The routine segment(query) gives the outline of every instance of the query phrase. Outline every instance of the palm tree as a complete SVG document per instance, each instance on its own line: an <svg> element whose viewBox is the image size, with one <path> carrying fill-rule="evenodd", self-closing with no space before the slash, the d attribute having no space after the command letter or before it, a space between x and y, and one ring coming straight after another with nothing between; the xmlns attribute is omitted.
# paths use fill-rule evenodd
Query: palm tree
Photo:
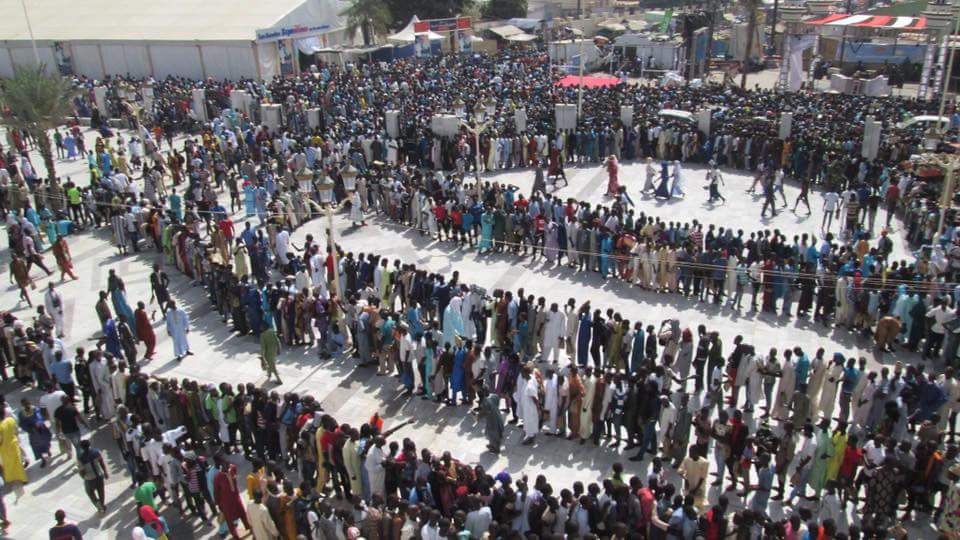
<svg viewBox="0 0 960 540"><path fill-rule="evenodd" d="M353 0L350 6L339 14L347 18L346 33L352 36L359 29L362 33L365 47L371 45L375 36L386 33L393 21L390 11L384 0Z"/></svg>
<svg viewBox="0 0 960 540"><path fill-rule="evenodd" d="M0 107L6 109L0 121L11 128L26 130L37 143L50 179L56 178L55 167L51 141L47 132L63 124L68 116L73 113L73 105L72 101L75 91L72 81L56 73L47 73L44 64L38 66L26 65L15 65L13 77L4 81L0 87Z"/></svg>

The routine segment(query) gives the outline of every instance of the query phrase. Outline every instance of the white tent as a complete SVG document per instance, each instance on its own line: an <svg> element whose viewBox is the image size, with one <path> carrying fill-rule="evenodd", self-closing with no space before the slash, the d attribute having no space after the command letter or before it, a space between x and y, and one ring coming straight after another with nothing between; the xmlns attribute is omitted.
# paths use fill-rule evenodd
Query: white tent
<svg viewBox="0 0 960 540"><path fill-rule="evenodd" d="M500 26L488 28L488 31L494 34L503 39L506 39L513 35L524 34L523 30L515 26L511 25L503 25Z"/></svg>
<svg viewBox="0 0 960 540"><path fill-rule="evenodd" d="M158 78L174 75L196 78L268 78L279 73L279 41L291 52L298 38L321 35L329 46L343 41L343 21L339 14L348 4L346 0L168 0L157 2L145 0L84 0L81 6L71 0L44 0L26 4L41 61L51 68L98 78L111 74ZM14 64L31 64L34 60L25 17L19 0L0 0L0 53L0 76L11 76ZM261 39L261 29L278 32L275 39Z"/></svg>
<svg viewBox="0 0 960 540"><path fill-rule="evenodd" d="M417 35L427 34L429 40L435 40L442 39L443 36L433 31L421 32L415 32L415 23L420 22L420 20L415 14L408 24L400 31L387 37L387 41L391 43L402 44L414 43Z"/></svg>
<svg viewBox="0 0 960 540"><path fill-rule="evenodd" d="M513 34L505 38L505 40L513 42L528 42L537 39L535 35L524 33L518 34Z"/></svg>

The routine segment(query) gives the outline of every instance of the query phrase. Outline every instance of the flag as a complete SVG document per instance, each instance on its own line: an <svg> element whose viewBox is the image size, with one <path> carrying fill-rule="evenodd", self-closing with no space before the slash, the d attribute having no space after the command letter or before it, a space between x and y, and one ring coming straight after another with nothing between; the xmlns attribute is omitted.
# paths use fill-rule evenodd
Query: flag
<svg viewBox="0 0 960 540"><path fill-rule="evenodd" d="M662 33L666 33L669 31L670 25L672 18L673 12L672 8L668 8L664 13L662 21L660 25L659 31Z"/></svg>

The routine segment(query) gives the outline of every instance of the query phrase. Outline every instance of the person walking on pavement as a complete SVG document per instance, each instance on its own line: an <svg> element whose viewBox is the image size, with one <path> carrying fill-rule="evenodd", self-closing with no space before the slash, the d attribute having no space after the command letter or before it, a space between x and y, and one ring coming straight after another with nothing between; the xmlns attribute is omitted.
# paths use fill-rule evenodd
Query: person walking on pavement
<svg viewBox="0 0 960 540"><path fill-rule="evenodd" d="M840 198L839 194L833 191L823 193L824 200L823 211L823 218L821 226L823 232L829 232L835 213L839 215L839 204Z"/></svg>
<svg viewBox="0 0 960 540"><path fill-rule="evenodd" d="M276 332L272 327L268 327L265 331L261 332L260 339L260 347L262 366L267 375L267 380L269 380L271 375L275 375L277 380L277 385L282 384L282 382L276 368L276 359L280 350L281 344L280 340Z"/></svg>
<svg viewBox="0 0 960 540"><path fill-rule="evenodd" d="M62 296L55 288L53 281L48 282L48 289L44 296L44 303L46 311L53 319L58 338L65 338L64 311L64 304Z"/></svg>
<svg viewBox="0 0 960 540"><path fill-rule="evenodd" d="M57 509L54 515L55 519L55 525L49 529L49 536L51 540L83 540L82 532L77 525L66 521L66 513L61 509Z"/></svg>
<svg viewBox="0 0 960 540"><path fill-rule="evenodd" d="M174 300L168 302L165 316L167 332L173 339L175 360L181 361L184 356L192 355L187 338L189 331L189 319L186 313L182 308L178 308Z"/></svg>
<svg viewBox="0 0 960 540"><path fill-rule="evenodd" d="M9 265L10 274L10 282L13 283L15 282L20 290L20 299L26 301L27 305L31 307L33 306L26 288L36 289L36 286L29 274L29 266L27 261L14 253L11 261Z"/></svg>
<svg viewBox="0 0 960 540"><path fill-rule="evenodd" d="M765 217L766 211L769 206L772 218L776 216L776 211L775 190L772 177L768 175L762 179L762 186L764 197L764 201L761 213L761 218Z"/></svg>
<svg viewBox="0 0 960 540"><path fill-rule="evenodd" d="M101 514L106 512L105 491L105 481L110 477L101 451L93 447L89 440L84 440L80 442L77 458L80 473L84 481L85 490L88 497Z"/></svg>

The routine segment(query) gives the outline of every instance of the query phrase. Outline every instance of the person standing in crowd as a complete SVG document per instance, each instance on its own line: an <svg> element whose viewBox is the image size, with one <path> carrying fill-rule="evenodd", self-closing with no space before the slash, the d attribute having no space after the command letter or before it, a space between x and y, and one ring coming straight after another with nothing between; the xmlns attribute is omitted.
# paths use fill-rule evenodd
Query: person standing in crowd
<svg viewBox="0 0 960 540"><path fill-rule="evenodd" d="M151 321L147 313L145 303L141 301L137 303L137 308L134 313L135 327L135 332L138 339L145 345L146 349L144 356L144 360L148 361L153 359L155 352L156 342L156 338Z"/></svg>
<svg viewBox="0 0 960 540"><path fill-rule="evenodd" d="M27 483L28 479L23 463L18 435L17 422L7 411L7 407L3 406L0 410L0 466L2 466L3 480L6 485L16 482Z"/></svg>
<svg viewBox="0 0 960 540"><path fill-rule="evenodd" d="M53 283L49 281L47 290L44 296L44 304L46 312L53 318L58 338L65 338L64 312L64 301L62 296L58 290L56 290Z"/></svg>
<svg viewBox="0 0 960 540"><path fill-rule="evenodd" d="M91 445L90 440L82 440L79 445L77 459L79 466L79 472L84 482L85 490L88 497L101 514L106 513L105 481L110 477L101 451Z"/></svg>
<svg viewBox="0 0 960 540"><path fill-rule="evenodd" d="M134 312L114 271L96 307L106 347L74 359L76 380L109 427L132 485L144 537L168 533L155 508L181 507L181 493L193 515L208 519L204 505L221 513L222 534L242 522L255 538L889 538L903 525L896 493L906 493L908 518L917 511L935 515L945 535L957 533L954 441L958 384L949 368L956 353L951 333L959 295L960 252L951 222L940 231L942 183L932 182L899 164L922 147L922 136L897 128L874 161L856 155L863 136L859 127L865 105L888 126L929 111L929 102L813 93L618 84L614 89L584 89L584 113L573 130L556 131L552 107L562 97L541 50L317 66L313 76L278 77L269 82L169 79L152 82L155 106L135 119L144 179L135 180L106 119L115 116L126 76L102 81L107 88L110 112L81 92L73 102L101 131L89 161L91 187L78 193L38 179L28 154L31 137L21 130L9 130L11 154L1 157L13 278L27 304L33 263L43 268L41 232L52 242L62 278L73 273L61 225L55 218L76 201L90 213L86 221L110 224L118 249L139 248L139 235L154 243L159 262L149 276L177 361L190 354L190 320L170 297L171 282L184 279L203 290L239 349L259 346L269 379L283 355L315 350L328 363L323 370L379 365L378 399L427 426L443 418L404 408L414 393L469 410L478 396L488 451L506 452L508 467L516 468L513 432L538 451L570 454L598 469L593 484L524 477L521 471L489 471L443 448L418 448L416 432L392 438L402 421L358 411L322 410L330 402L306 394L269 392L234 377L241 358L204 358L223 365L224 381L185 379L182 366L146 372L136 363L138 341L145 342L148 358L156 347L151 322L142 301ZM487 291L453 275L371 253L352 254L328 232L299 250L290 239L323 208L352 200L349 220L429 233L449 241L430 250L456 249L480 236L478 253L571 279L588 281L594 272L620 303L604 308L575 300L562 310L527 291ZM719 163L730 181L753 173L774 220L784 181L798 181L805 204L810 189L825 193L820 235L798 230L808 224L774 224L744 230L632 203L619 176L622 161L646 158L648 196L676 202L683 194L680 167L709 162L708 203L721 201ZM30 323L15 310L4 317L0 352L24 385L57 385L72 398L70 366L53 339L65 333L63 298L75 299L49 284L42 308ZM732 336L703 328L694 354L697 311L681 312L683 319L651 320L631 300L662 302L714 298L711 316L736 316L747 283L762 302L758 317L724 355L722 344ZM521 131L512 122L494 122L475 141L464 134L438 138L429 127L429 118L457 103L465 108L490 102L496 116L512 112L518 101L534 122ZM80 475L94 504L104 507L102 455L80 436L84 415L52 386L55 425L78 447ZM605 173L610 199L600 202L548 195L542 177L545 159L552 175L569 159ZM15 420L31 417L6 411L0 424L0 461L7 481L26 481ZM819 329L815 354L808 338L777 346L766 358L754 352L789 334L765 332L770 319L807 318L812 308ZM242 175L251 221L237 238L220 199L224 176ZM897 347L898 365L843 366L851 341L872 333L880 350ZM664 107L724 107L709 135L657 113ZM225 100L243 88L259 103L279 102L283 129L270 128ZM878 195L884 192L888 224L898 214L898 235L872 235ZM789 110L796 116L790 138L755 120ZM240 463L239 445L255 467L247 478L245 508L231 463ZM528 198L493 172L501 167L537 186ZM386 135L383 109L402 110L403 139ZM204 89L209 102L205 121L184 106L194 89ZM632 123L613 117L617 99L637 104ZM453 413L468 444L481 426ZM491 173L474 184L464 175L475 160ZM769 497L775 475L789 506ZM626 473L618 445L637 450ZM729 474L728 494L704 486L714 473L718 490ZM661 186L653 186L653 157L661 161ZM321 127L310 127L310 109L320 109ZM834 217L845 216L836 238L830 233ZM348 497L350 507L331 504L330 496ZM76 85L89 91L90 80L78 75ZM179 186L168 198L164 178ZM642 67L625 58L620 70Z"/></svg>
<svg viewBox="0 0 960 540"><path fill-rule="evenodd" d="M174 352L174 359L179 362L186 356L192 355L187 338L190 328L189 318L186 313L182 308L178 308L175 301L171 300L167 303L165 316L167 333L173 338Z"/></svg>
<svg viewBox="0 0 960 540"><path fill-rule="evenodd" d="M55 525L49 529L49 535L52 540L83 540L82 530L77 525L66 520L66 514L64 510L59 509L54 512Z"/></svg>

